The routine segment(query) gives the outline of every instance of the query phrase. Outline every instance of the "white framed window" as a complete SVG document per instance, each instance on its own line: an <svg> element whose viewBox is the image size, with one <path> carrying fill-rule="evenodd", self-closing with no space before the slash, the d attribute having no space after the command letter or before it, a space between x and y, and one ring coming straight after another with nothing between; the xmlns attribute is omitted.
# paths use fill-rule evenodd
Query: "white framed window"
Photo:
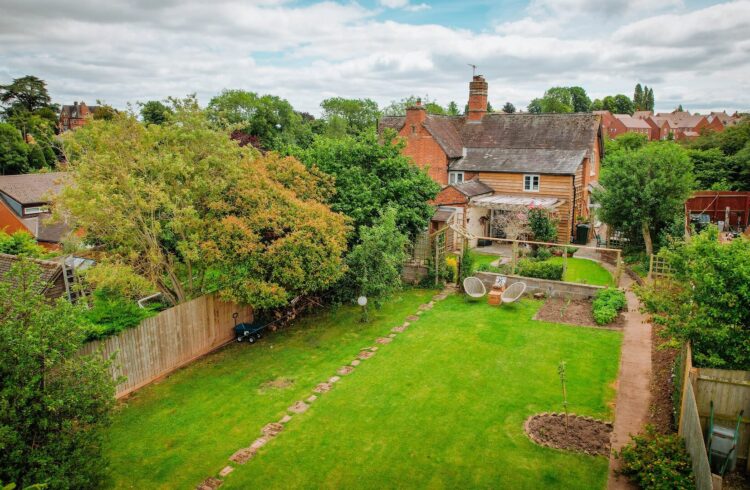
<svg viewBox="0 0 750 490"><path fill-rule="evenodd" d="M525 174L523 179L524 185L524 191L531 192L538 192L540 183L540 176L537 174Z"/></svg>
<svg viewBox="0 0 750 490"><path fill-rule="evenodd" d="M42 213L47 211L47 210L46 206L35 206L33 207L25 207L24 210L24 215L34 215Z"/></svg>
<svg viewBox="0 0 750 490"><path fill-rule="evenodd" d="M454 184L458 184L464 182L464 172L449 172L449 184L453 185Z"/></svg>

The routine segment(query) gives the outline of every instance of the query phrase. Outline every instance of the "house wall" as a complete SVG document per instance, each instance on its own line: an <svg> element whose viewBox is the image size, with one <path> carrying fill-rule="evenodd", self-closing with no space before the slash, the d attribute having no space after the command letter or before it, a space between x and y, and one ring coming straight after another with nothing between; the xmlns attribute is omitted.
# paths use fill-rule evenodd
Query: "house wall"
<svg viewBox="0 0 750 490"><path fill-rule="evenodd" d="M488 236L486 224L482 224L482 217L489 217L489 210L485 208L475 207L472 206L467 208L465 215L465 227L469 233L475 236ZM477 246L477 239L469 240L469 247L473 248Z"/></svg>
<svg viewBox="0 0 750 490"><path fill-rule="evenodd" d="M451 186L449 186L442 189L433 202L433 204L440 206L464 205L468 202L468 198L462 193L457 190Z"/></svg>
<svg viewBox="0 0 750 490"><path fill-rule="evenodd" d="M0 231L4 231L6 233L11 234L18 231L24 231L30 234L30 232L18 217L4 201L0 198Z"/></svg>
<svg viewBox="0 0 750 490"><path fill-rule="evenodd" d="M407 119L406 123L399 133L400 136L406 139L407 143L403 151L403 154L411 157L417 166L423 169L427 168L428 175L437 183L443 185L448 185L448 159L445 153L429 132L423 127L421 123L413 123Z"/></svg>
<svg viewBox="0 0 750 490"><path fill-rule="evenodd" d="M569 243L573 213L572 203L574 195L573 177L569 175L540 175L540 192L523 192L523 173L499 173L479 172L480 179L498 193L528 197L556 197L564 201L557 209L556 216L558 220L558 242L563 243Z"/></svg>

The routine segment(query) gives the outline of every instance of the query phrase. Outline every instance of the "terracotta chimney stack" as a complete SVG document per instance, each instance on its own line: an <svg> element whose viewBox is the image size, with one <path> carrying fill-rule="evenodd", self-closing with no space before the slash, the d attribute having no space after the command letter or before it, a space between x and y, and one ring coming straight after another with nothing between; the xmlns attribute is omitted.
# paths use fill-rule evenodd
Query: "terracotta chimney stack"
<svg viewBox="0 0 750 490"><path fill-rule="evenodd" d="M406 114L405 125L408 127L414 126L410 130L415 130L425 121L426 117L426 111L424 106L422 106L421 99L417 99L416 104L406 109Z"/></svg>
<svg viewBox="0 0 750 490"><path fill-rule="evenodd" d="M468 104L468 120L472 120L476 121L481 120L487 111L488 89L488 84L482 75L475 75L470 83L470 92Z"/></svg>

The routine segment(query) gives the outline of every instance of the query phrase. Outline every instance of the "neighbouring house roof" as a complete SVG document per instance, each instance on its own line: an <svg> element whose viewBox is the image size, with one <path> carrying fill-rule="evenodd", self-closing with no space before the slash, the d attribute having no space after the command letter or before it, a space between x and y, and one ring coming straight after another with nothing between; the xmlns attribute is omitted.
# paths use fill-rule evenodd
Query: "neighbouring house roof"
<svg viewBox="0 0 750 490"><path fill-rule="evenodd" d="M0 191L9 196L21 204L32 204L49 202L49 198L60 192L66 174L63 172L44 173L0 176Z"/></svg>
<svg viewBox="0 0 750 490"><path fill-rule="evenodd" d="M615 114L614 117L621 121L628 129L651 129L648 123L642 119L638 119L627 114Z"/></svg>
<svg viewBox="0 0 750 490"><path fill-rule="evenodd" d="M538 149L468 148L465 156L451 165L449 170L497 172L514 173L535 173L573 175L578 167L586 156L586 150Z"/></svg>
<svg viewBox="0 0 750 490"><path fill-rule="evenodd" d="M21 219L25 226L38 241L57 243L61 242L66 235L70 232L70 228L66 222L50 222L51 213L41 213L41 214Z"/></svg>
<svg viewBox="0 0 750 490"><path fill-rule="evenodd" d="M653 111L635 111L632 116L633 118L640 119L644 119L648 117L652 117L654 115Z"/></svg>
<svg viewBox="0 0 750 490"><path fill-rule="evenodd" d="M577 158L576 167L585 156L592 157L589 153L596 144L601 124L599 116L594 114L522 114L488 113L481 120L471 121L463 116L439 116L427 114L423 124L451 160L458 160L451 165L451 170L555 173L575 174L575 168L570 168L573 155ZM400 131L404 126L406 117L384 117L379 120L379 129L391 128ZM509 160L517 157L524 161L515 163ZM565 161L558 162L552 161L557 157L562 157ZM535 157L540 157L543 161L538 161ZM495 157L503 159L500 163Z"/></svg>
<svg viewBox="0 0 750 490"><path fill-rule="evenodd" d="M561 205L565 201L554 197L530 197L511 195L494 195L492 196L478 197L471 200L471 204L475 206L504 210L512 210L521 207L539 207L552 210Z"/></svg>
<svg viewBox="0 0 750 490"><path fill-rule="evenodd" d="M68 105L63 105L61 109L61 114L71 118L81 118L86 116L81 113L80 109L85 105L90 113L92 113L97 110L98 110L99 106L89 106L84 103Z"/></svg>
<svg viewBox="0 0 750 490"><path fill-rule="evenodd" d="M55 287L55 283L62 273L62 267L60 263L45 260L33 259L26 259L32 261L40 267L43 281L46 285L41 292L43 294L48 293L54 289L54 294L47 296L54 297L59 297L64 293L64 289L61 290L59 286ZM14 265L22 259L18 256L0 253L0 280L5 280L8 273Z"/></svg>
<svg viewBox="0 0 750 490"><path fill-rule="evenodd" d="M484 194L492 193L493 189L489 186L477 178L457 184L453 184L452 187L466 196L471 198L477 196Z"/></svg>

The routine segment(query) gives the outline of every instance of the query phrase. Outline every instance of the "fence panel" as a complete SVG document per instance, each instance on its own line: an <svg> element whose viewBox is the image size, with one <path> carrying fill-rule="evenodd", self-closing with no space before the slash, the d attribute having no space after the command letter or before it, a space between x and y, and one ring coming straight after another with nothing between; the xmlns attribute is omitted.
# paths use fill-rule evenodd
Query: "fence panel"
<svg viewBox="0 0 750 490"><path fill-rule="evenodd" d="M712 481L712 476L702 432L701 424L692 384L688 380L683 388L682 415L680 421L679 433L685 439L687 450L691 458L695 480L697 490L712 490L713 486Z"/></svg>
<svg viewBox="0 0 750 490"><path fill-rule="evenodd" d="M707 426L710 413L710 402L713 401L714 407L714 422L721 426L735 428L740 410L746 410L740 425L739 447L737 452L738 458L743 459L747 458L750 447L750 422L748 410L750 406L750 372L746 371L700 368L697 380L696 397L699 414L704 425Z"/></svg>
<svg viewBox="0 0 750 490"><path fill-rule="evenodd" d="M128 394L140 388L199 357L225 344L233 339L233 313L237 312L239 316L238 321L252 321L252 308L221 301L213 295L207 295L165 310L154 316L143 321L139 326L126 330L115 336L86 344L79 353L85 355L100 351L106 358L116 352L116 360L111 369L113 377L126 376L126 380L117 386L116 394L118 398Z"/></svg>

